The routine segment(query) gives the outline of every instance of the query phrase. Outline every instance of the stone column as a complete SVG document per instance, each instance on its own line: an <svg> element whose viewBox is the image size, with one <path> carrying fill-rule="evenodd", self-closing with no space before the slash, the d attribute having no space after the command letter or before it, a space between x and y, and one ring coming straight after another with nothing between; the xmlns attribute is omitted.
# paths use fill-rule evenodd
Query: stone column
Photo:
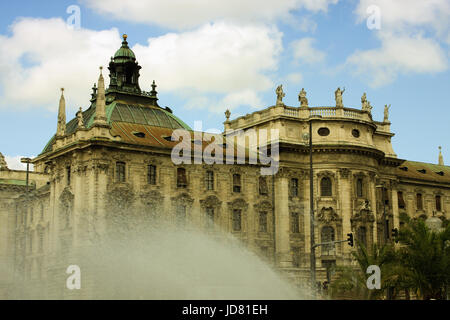
<svg viewBox="0 0 450 320"><path fill-rule="evenodd" d="M369 186L369 198L371 205L372 214L373 214L375 220L373 223L372 239L372 243L377 243L377 207L378 207L376 195L376 183L375 174L371 173L370 175Z"/></svg>
<svg viewBox="0 0 450 320"><path fill-rule="evenodd" d="M391 181L392 198L392 202L393 222L393 228L399 228L399 216L398 199L397 186L397 182L395 181ZM388 231L391 232L391 230Z"/></svg>
<svg viewBox="0 0 450 320"><path fill-rule="evenodd" d="M345 168L339 170L339 196L338 200L340 200L340 211L342 218L342 240L347 239L347 234L352 232L351 227L352 206L351 202L352 198L351 177L350 170ZM352 248L347 245L343 245L343 255L349 254ZM336 185L338 185L338 181L336 181Z"/></svg>
<svg viewBox="0 0 450 320"><path fill-rule="evenodd" d="M290 253L289 232L289 219L288 178L286 172L279 172L275 179L275 222L276 224L275 228L276 236L276 251L277 267L292 267L292 258Z"/></svg>

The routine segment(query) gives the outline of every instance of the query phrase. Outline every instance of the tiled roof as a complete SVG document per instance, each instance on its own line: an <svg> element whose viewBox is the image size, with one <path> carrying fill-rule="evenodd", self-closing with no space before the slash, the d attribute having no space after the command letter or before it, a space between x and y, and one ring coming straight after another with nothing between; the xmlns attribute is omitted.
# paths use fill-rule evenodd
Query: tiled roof
<svg viewBox="0 0 450 320"><path fill-rule="evenodd" d="M404 161L396 170L396 174L400 177L411 179L442 183L450 183L450 166L440 165L420 162L410 161Z"/></svg>
<svg viewBox="0 0 450 320"><path fill-rule="evenodd" d="M122 123L146 125L154 127L173 129L182 129L191 130L189 126L171 113L163 109L158 107L133 104L127 104L116 102L115 101L106 106L106 111L109 125L113 125L115 123ZM83 112L83 118L85 126L89 128L93 125L96 106L94 101L90 108ZM76 117L67 123L66 128L66 133L69 135L76 131L78 127L78 121ZM54 135L43 150L42 154L52 151L52 147L55 137Z"/></svg>

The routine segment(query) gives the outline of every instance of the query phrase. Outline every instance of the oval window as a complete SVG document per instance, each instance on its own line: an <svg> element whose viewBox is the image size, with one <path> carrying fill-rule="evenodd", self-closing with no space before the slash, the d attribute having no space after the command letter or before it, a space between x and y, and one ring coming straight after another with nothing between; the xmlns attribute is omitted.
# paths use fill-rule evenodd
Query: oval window
<svg viewBox="0 0 450 320"><path fill-rule="evenodd" d="M353 129L352 131L352 135L357 138L361 137L360 136L360 131L356 129Z"/></svg>
<svg viewBox="0 0 450 320"><path fill-rule="evenodd" d="M318 134L321 136L328 136L330 134L330 130L328 128L324 127L323 127L318 130Z"/></svg>

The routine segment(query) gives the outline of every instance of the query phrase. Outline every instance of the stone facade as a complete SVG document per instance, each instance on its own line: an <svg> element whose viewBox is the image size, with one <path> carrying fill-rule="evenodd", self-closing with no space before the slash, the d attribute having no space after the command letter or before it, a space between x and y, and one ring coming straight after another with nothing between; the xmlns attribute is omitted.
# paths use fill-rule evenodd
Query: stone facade
<svg viewBox="0 0 450 320"><path fill-rule="evenodd" d="M437 217L447 219L450 209L450 166L434 165L398 159L391 144L390 122L385 118L383 122L373 121L370 108L356 109L343 107L342 101L335 107L307 107L306 91L302 90L300 108L283 105L281 92L276 105L233 120L228 113L223 136L228 137L240 130L279 130L279 169L275 175L261 176L262 164L238 163L208 165L204 163L174 165L170 154L176 143L167 139L175 130L187 127L168 110L159 107L154 83L151 92L142 92L137 82L139 67L133 55L129 54L126 39L108 68L114 71L114 86L105 90L102 75L93 92L90 107L67 124L60 119L65 119L65 100L61 98L58 119L58 131L39 156L32 160L35 169L30 175L27 189L25 173L10 170L3 164L0 169L0 256L4 262L0 276L0 298L11 298L11 279L31 282L44 297L72 297L61 285L65 283L65 266L76 260L76 249L103 236L116 215L143 215L143 219L153 219L160 214L176 224L180 216L206 231L211 227L211 219L218 228L232 234L267 261L282 270L300 284L308 282L310 263L310 194L309 147L306 135L312 125L314 230L315 243L346 239L348 233L353 232L356 239L369 245L384 242L385 216L388 221L387 230L399 227L399 213L405 212L412 217ZM333 246L321 246L316 251L317 281L329 280L333 266L352 263L351 254L352 248L343 242ZM121 75L124 59L131 63L135 76L128 79L126 70Z"/></svg>

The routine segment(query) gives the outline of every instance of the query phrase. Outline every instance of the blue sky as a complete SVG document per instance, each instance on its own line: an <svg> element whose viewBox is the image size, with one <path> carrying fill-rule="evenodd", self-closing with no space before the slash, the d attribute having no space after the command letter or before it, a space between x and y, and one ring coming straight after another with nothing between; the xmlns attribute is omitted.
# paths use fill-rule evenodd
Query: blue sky
<svg viewBox="0 0 450 320"><path fill-rule="evenodd" d="M444 161L450 158L450 75L449 69L450 39L450 2L446 0L374 0L267 0L263 2L254 0L236 1L173 0L169 1L139 0L19 1L11 3L0 2L0 150L11 163L19 156L34 156L39 154L56 129L56 117L60 87L65 87L68 118L72 118L79 107L86 109L89 105L90 89L98 77L98 66L107 64L121 42L121 34L127 33L129 42L143 68L141 72L141 88L149 92L152 79L157 81L160 106L168 106L191 127L196 120L203 120L204 129L213 128L222 129L225 109L231 108L232 118L273 105L276 99L274 89L282 83L286 93L284 101L287 105L298 106L297 94L304 86L311 106L330 106L334 104L334 89L345 86L344 106L360 108L360 97L364 91L373 107L373 117L382 121L384 104L392 104L390 116L394 150L401 159L437 163L439 145L443 147ZM67 8L76 5L80 10L80 29L67 27L73 12L67 14ZM380 29L368 29L367 19L380 22Z"/></svg>

